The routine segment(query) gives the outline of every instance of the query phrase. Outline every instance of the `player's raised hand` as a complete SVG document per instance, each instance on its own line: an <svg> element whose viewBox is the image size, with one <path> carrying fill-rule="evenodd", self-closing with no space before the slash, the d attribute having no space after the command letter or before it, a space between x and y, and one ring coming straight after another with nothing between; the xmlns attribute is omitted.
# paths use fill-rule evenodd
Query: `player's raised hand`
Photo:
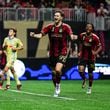
<svg viewBox="0 0 110 110"><path fill-rule="evenodd" d="M34 37L35 33L34 32L30 32L30 36L33 37Z"/></svg>
<svg viewBox="0 0 110 110"><path fill-rule="evenodd" d="M38 38L42 38L43 34L42 36L42 33L36 34L34 32L30 32L30 36L33 37Z"/></svg>

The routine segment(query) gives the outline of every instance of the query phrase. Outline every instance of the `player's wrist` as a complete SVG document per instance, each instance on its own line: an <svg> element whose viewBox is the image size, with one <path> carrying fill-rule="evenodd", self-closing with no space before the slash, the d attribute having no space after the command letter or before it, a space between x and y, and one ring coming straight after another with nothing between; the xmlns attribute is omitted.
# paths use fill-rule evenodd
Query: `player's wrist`
<svg viewBox="0 0 110 110"><path fill-rule="evenodd" d="M35 37L35 33L34 33L30 36Z"/></svg>

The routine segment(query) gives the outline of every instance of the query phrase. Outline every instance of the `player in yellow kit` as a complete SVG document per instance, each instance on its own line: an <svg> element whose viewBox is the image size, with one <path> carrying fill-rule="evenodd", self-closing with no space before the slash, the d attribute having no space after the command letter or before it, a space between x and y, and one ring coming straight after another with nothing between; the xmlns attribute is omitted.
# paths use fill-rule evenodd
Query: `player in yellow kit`
<svg viewBox="0 0 110 110"><path fill-rule="evenodd" d="M14 69L14 63L17 59L17 54L18 50L22 50L23 48L23 44L20 39L19 39L15 37L17 32L16 29L12 28L9 29L8 37L5 38L3 44L3 49L4 49L6 53L7 61L5 68L3 70L2 74L8 73L7 74L7 80L6 89L9 89L10 87L10 77L8 71L9 69L13 75L17 85L17 89L20 90L21 86L22 86L20 81Z"/></svg>

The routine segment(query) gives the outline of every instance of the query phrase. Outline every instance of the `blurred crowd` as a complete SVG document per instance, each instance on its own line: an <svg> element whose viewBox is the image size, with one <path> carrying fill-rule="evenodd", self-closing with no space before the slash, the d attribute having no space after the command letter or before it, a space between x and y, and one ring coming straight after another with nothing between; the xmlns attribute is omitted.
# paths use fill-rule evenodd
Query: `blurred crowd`
<svg viewBox="0 0 110 110"><path fill-rule="evenodd" d="M91 13L95 12L97 15L102 16L106 16L110 15L110 0L0 0L0 5L1 9L3 7L20 8L61 8L59 9L66 8L72 8L79 11L83 9L86 10L87 13Z"/></svg>
<svg viewBox="0 0 110 110"><path fill-rule="evenodd" d="M91 20L90 18L91 18L91 14L89 13L92 13L92 17L93 19L93 12L95 15L96 16L104 16L102 17L109 16L110 14L110 0L0 0L0 7L2 8L6 7L7 8L14 8L16 9L20 8L18 9L23 8L38 8L36 9L43 8L54 8L67 9L69 8L75 10L75 14L77 18L78 15L79 20L81 19L80 16L83 16L81 14L85 15L84 14L82 10L85 10L83 11L89 14L88 16L90 16L89 18L89 20ZM66 15L68 16L67 12ZM92 19L92 21L94 20Z"/></svg>
<svg viewBox="0 0 110 110"><path fill-rule="evenodd" d="M110 10L110 0L0 0L0 7L6 7L21 8L34 8L32 7L37 8L67 8L82 9L86 9L87 12L91 12L91 11L100 13L105 15L106 13L107 15Z"/></svg>

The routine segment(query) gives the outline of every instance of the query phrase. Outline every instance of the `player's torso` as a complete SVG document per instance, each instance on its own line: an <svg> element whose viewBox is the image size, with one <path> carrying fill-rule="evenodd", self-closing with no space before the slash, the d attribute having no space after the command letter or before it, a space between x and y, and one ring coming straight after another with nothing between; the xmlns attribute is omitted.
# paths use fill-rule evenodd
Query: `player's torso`
<svg viewBox="0 0 110 110"><path fill-rule="evenodd" d="M7 37L6 39L6 43L7 47L6 52L8 59L11 58L16 58L17 56L17 52L12 50L13 47L16 48L18 44L17 40L18 42L17 38L13 38L11 39Z"/></svg>
<svg viewBox="0 0 110 110"><path fill-rule="evenodd" d="M83 58L88 60L89 59L94 59L95 57L92 52L93 51L95 50L95 45L96 47L94 40L95 42L95 36L93 35L90 36L84 35L82 37L82 46L83 44L82 51L82 55L81 55Z"/></svg>
<svg viewBox="0 0 110 110"><path fill-rule="evenodd" d="M53 24L51 31L49 33L50 47L50 54L55 54L55 56L59 56L57 55L61 53L62 54L66 54L67 50L66 47L67 49L67 37L68 39L67 34L65 30L65 25L62 24L61 26L57 27L56 28Z"/></svg>

